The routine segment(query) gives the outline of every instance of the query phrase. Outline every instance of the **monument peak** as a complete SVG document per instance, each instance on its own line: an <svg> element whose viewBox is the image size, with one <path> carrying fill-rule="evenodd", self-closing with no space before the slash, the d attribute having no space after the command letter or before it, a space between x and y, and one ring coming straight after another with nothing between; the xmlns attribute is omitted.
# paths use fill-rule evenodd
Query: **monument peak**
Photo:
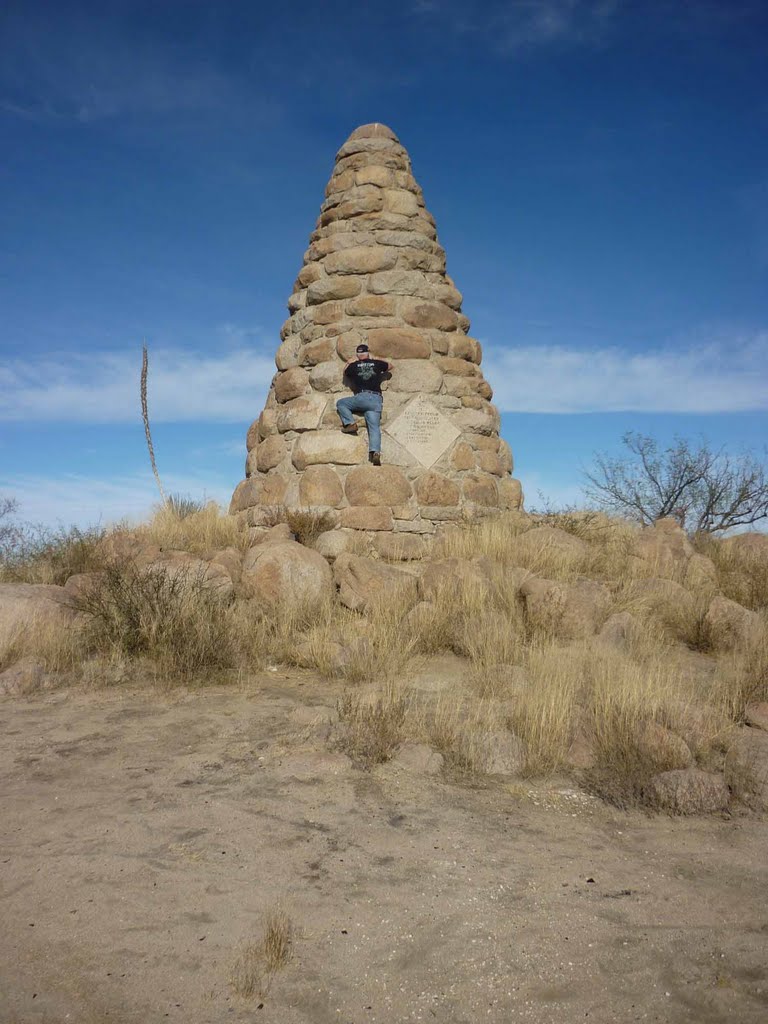
<svg viewBox="0 0 768 1024"><path fill-rule="evenodd" d="M513 454L499 435L499 414L491 403L492 389L481 373L481 344L469 335L470 323L461 310L462 296L446 272L445 256L406 151L392 130L379 122L357 127L339 149L316 225L292 292L276 355L277 369L263 411L248 431L246 476L234 493L230 511L246 516L250 526L272 524L294 509L324 510L337 526L324 545L338 553L354 537L365 536L372 548L387 556L402 550L404 558L425 550L441 524L522 506L521 485L511 477ZM343 367L362 344L392 364L391 377L383 384L381 467L368 465L365 429L356 436L341 432L335 402L348 393Z"/></svg>

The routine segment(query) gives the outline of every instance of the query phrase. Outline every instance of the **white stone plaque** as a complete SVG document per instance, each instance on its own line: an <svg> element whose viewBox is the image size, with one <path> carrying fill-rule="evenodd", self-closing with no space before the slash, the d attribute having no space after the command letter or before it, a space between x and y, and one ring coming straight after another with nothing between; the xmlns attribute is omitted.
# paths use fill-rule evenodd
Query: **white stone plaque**
<svg viewBox="0 0 768 1024"><path fill-rule="evenodd" d="M385 428L387 433L417 459L424 467L429 468L436 462L460 434L459 430L427 397L419 396L410 402L400 413L392 423Z"/></svg>

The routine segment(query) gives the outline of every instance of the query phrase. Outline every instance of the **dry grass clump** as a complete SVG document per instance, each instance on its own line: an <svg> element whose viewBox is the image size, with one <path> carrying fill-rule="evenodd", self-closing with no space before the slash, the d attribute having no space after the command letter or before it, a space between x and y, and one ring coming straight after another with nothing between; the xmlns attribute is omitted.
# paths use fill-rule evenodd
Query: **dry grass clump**
<svg viewBox="0 0 768 1024"><path fill-rule="evenodd" d="M230 546L245 551L248 546L248 533L243 522L237 517L228 515L216 502L209 502L200 508L193 502L190 510L170 503L157 510L148 524L133 531L137 536L148 543L157 545L164 549L184 550L197 555L207 554Z"/></svg>
<svg viewBox="0 0 768 1024"><path fill-rule="evenodd" d="M5 542L0 548L0 582L63 585L70 576L99 570L104 565L100 545L107 531L100 527L82 529L75 527L50 530L44 527L21 526L6 535Z"/></svg>
<svg viewBox="0 0 768 1024"><path fill-rule="evenodd" d="M476 698L473 694L441 694L434 702L423 701L413 706L408 723L409 734L428 744L441 753L448 768L469 776L482 776L492 768L493 747L507 742L514 744L514 739L508 733L505 708L496 701Z"/></svg>
<svg viewBox="0 0 768 1024"><path fill-rule="evenodd" d="M713 699L718 702L729 719L738 724L744 723L747 704L768 700L768 614L763 613L760 627L741 648L722 656L719 660L713 686Z"/></svg>
<svg viewBox="0 0 768 1024"><path fill-rule="evenodd" d="M309 509L303 510L294 509L285 513L285 521L300 544L312 547L321 533L331 530L336 526L336 518L328 512Z"/></svg>
<svg viewBox="0 0 768 1024"><path fill-rule="evenodd" d="M337 710L341 727L341 734L335 745L362 767L367 768L386 762L391 758L404 738L404 727L409 708L409 701L400 694L390 691L371 703L348 691L337 701Z"/></svg>
<svg viewBox="0 0 768 1024"><path fill-rule="evenodd" d="M16 621L0 630L0 672L21 661L29 660L41 665L45 671L52 673L67 673L78 667L89 650L81 629L46 616L35 616L24 622Z"/></svg>
<svg viewBox="0 0 768 1024"><path fill-rule="evenodd" d="M236 649L226 610L205 587L204 574L181 569L172 574L160 569L139 569L132 563L113 563L105 568L96 582L82 594L77 603L87 619L85 631L91 649L119 657L147 657L157 665L159 671L170 677L188 679L209 672L232 668L236 661Z"/></svg>
<svg viewBox="0 0 768 1024"><path fill-rule="evenodd" d="M468 559L484 555L500 566L524 568L544 578L569 582L583 577L614 580L630 576L634 567L631 557L631 549L636 530L631 524L594 514L579 516L574 513L563 517L553 514L542 517L528 517L514 512L452 531L442 542L445 556ZM569 545L560 543L547 532L535 532L541 526L558 528L584 543Z"/></svg>
<svg viewBox="0 0 768 1024"><path fill-rule="evenodd" d="M248 942L243 945L234 963L229 981L236 994L242 998L249 999L257 995L261 997L266 995L273 975L288 965L292 955L294 931L292 921L282 909L278 908L270 911L265 915L263 937L257 942Z"/></svg>
<svg viewBox="0 0 768 1024"><path fill-rule="evenodd" d="M742 547L726 539L722 540L701 533L694 538L694 544L698 552L710 558L714 563L717 573L719 588L723 595L752 610L758 611L768 607L768 553Z"/></svg>

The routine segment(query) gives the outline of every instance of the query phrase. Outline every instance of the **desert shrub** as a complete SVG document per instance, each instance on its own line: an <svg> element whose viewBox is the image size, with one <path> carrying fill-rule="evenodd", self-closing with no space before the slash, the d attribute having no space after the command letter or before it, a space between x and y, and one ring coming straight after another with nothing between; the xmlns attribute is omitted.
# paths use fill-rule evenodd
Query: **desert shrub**
<svg viewBox="0 0 768 1024"><path fill-rule="evenodd" d="M347 692L337 701L337 710L342 731L336 745L360 765L367 768L385 762L391 758L404 738L404 725L408 711L408 702L403 696L390 694L380 697L373 703L367 703L351 692Z"/></svg>
<svg viewBox="0 0 768 1024"><path fill-rule="evenodd" d="M65 673L77 668L88 653L88 644L81 630L69 624L42 616L8 627L0 628L0 672L20 661L28 659L41 665L47 671L53 673Z"/></svg>
<svg viewBox="0 0 768 1024"><path fill-rule="evenodd" d="M263 998L268 991L272 975L283 968L289 963L292 953L294 931L292 921L281 908L269 910L265 916L263 936L259 941L243 943L235 960L230 977L230 984L237 995L244 999L249 999L257 995Z"/></svg>
<svg viewBox="0 0 768 1024"><path fill-rule="evenodd" d="M584 659L552 644L536 646L528 651L524 667L529 683L517 689L511 697L508 720L511 728L524 745L524 758L523 773L530 776L550 775L563 767L571 742L577 717L576 701L584 684Z"/></svg>
<svg viewBox="0 0 768 1024"><path fill-rule="evenodd" d="M299 646L314 634L326 629L337 613L331 602L298 602L287 604L265 605L252 600L234 604L228 613L231 631L236 640L242 662L249 667L262 669L272 664L294 665L300 663Z"/></svg>
<svg viewBox="0 0 768 1024"><path fill-rule="evenodd" d="M760 628L742 646L719 659L713 690L713 699L721 705L726 716L735 723L743 724L747 704L768 700L768 615L763 614Z"/></svg>
<svg viewBox="0 0 768 1024"><path fill-rule="evenodd" d="M197 555L204 555L229 546L244 550L248 547L248 533L244 524L238 517L228 515L216 502L210 502L195 510L190 506L183 515L178 514L170 503L158 509L148 524L134 530L136 536L150 544L156 544L165 549L184 550Z"/></svg>
<svg viewBox="0 0 768 1024"><path fill-rule="evenodd" d="M96 526L88 528L63 527L53 530L41 525L17 524L14 529L8 531L0 544L0 580L7 582L37 583L63 585L70 576L80 573L94 572L102 568L104 559L99 545L106 534L106 529Z"/></svg>
<svg viewBox="0 0 768 1024"><path fill-rule="evenodd" d="M201 512L205 506L205 502L199 499L192 498L191 496L174 493L169 495L165 506L166 510L181 520L185 519L194 514Z"/></svg>
<svg viewBox="0 0 768 1024"><path fill-rule="evenodd" d="M204 672L231 668L235 664L236 654L227 611L205 587L204 574L180 569L172 573L158 568L140 569L131 563L113 563L105 568L98 579L79 599L80 609L87 615L90 644L97 650L132 658L144 656L155 662L161 671L172 677L190 678Z"/></svg>
<svg viewBox="0 0 768 1024"><path fill-rule="evenodd" d="M293 509L287 511L285 515L285 521L300 544L311 547L317 539L321 533L331 530L336 526L336 518L330 512L307 509Z"/></svg>
<svg viewBox="0 0 768 1024"><path fill-rule="evenodd" d="M694 545L699 553L704 554L712 560L716 568L719 586L723 595L752 610L757 611L768 608L768 557L765 552L759 553L704 534L697 534L694 538Z"/></svg>

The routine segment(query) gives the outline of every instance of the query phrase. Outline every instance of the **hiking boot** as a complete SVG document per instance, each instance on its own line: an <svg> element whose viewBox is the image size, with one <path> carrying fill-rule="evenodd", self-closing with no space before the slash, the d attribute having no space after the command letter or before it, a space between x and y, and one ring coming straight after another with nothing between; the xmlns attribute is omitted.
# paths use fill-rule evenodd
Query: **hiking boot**
<svg viewBox="0 0 768 1024"><path fill-rule="evenodd" d="M351 434L356 435L358 432L358 427L356 423L350 423L352 424L342 425L341 427L341 431L347 434Z"/></svg>
<svg viewBox="0 0 768 1024"><path fill-rule="evenodd" d="M381 457L380 452L372 451L369 454L369 462L375 466L381 466Z"/></svg>

